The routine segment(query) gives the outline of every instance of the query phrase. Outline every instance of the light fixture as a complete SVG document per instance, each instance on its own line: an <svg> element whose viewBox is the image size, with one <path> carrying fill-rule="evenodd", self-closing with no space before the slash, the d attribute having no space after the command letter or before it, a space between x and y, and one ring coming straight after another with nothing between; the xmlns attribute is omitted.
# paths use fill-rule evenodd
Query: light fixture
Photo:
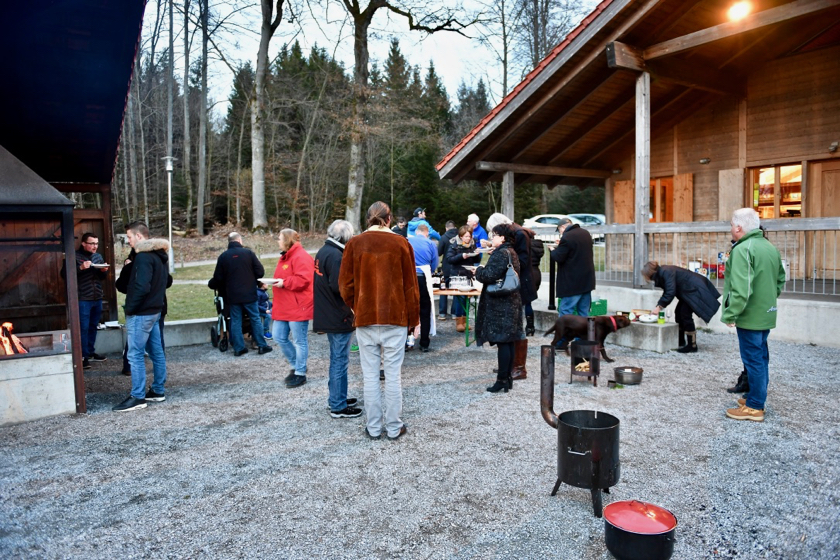
<svg viewBox="0 0 840 560"><path fill-rule="evenodd" d="M828 151L831 153L835 153L840 145L840 142L836 141L835 141L829 146Z"/></svg>
<svg viewBox="0 0 840 560"><path fill-rule="evenodd" d="M740 1L733 4L729 9L727 13L730 20L735 22L744 18L752 11L752 7L750 2L744 1Z"/></svg>
<svg viewBox="0 0 840 560"><path fill-rule="evenodd" d="M612 170L612 173L617 175L622 173L622 168L616 168ZM835 144L835 151L836 149L836 142Z"/></svg>
<svg viewBox="0 0 840 560"><path fill-rule="evenodd" d="M703 158L702 157L699 161L700 164L706 165L710 163L711 161L711 159L707 157Z"/></svg>

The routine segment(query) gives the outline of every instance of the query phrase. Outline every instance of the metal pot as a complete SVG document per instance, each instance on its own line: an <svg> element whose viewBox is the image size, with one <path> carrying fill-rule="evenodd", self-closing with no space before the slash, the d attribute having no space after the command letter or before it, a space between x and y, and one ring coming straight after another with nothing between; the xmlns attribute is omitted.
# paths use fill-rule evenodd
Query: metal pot
<svg viewBox="0 0 840 560"><path fill-rule="evenodd" d="M615 382L625 385L631 385L640 384L642 380L643 369L638 367L623 366L614 368Z"/></svg>
<svg viewBox="0 0 840 560"><path fill-rule="evenodd" d="M632 500L614 502L604 507L605 533L606 548L619 560L668 560L673 554L677 521L673 513L664 508L649 503Z"/></svg>

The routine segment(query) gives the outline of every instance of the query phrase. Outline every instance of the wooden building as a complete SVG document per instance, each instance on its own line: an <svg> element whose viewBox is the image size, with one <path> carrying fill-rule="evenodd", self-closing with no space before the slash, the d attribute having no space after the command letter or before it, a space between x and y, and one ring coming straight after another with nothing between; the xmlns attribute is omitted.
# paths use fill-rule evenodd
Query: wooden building
<svg viewBox="0 0 840 560"><path fill-rule="evenodd" d="M439 176L458 182L466 179L503 182L503 213L513 215L513 188L522 182L605 187L608 225L602 233L632 234L632 257L633 285L640 286L639 266L657 253L650 248L656 234L713 232L725 226L735 208L753 206L770 232L785 232L784 244L792 244L792 276L806 282L837 278L837 231L840 225L840 87L840 0L753 0L751 13L734 21L727 14L735 0L605 0L438 164ZM669 238L669 248L693 243ZM675 248L668 262L680 260Z"/></svg>
<svg viewBox="0 0 840 560"><path fill-rule="evenodd" d="M0 320L14 324L14 332L33 349L29 354L0 355L0 424L73 411L86 411L80 340L74 253L82 233L91 230L101 240L99 251L110 264L114 262L110 194L126 102L146 0L69 0L61 2L34 0L6 3L0 23L0 76L4 82L0 93L0 241ZM99 205L94 209L76 210L64 193L98 193ZM102 320L117 318L112 266L110 281L105 282L105 307ZM60 277L60 268L69 264L66 281Z"/></svg>

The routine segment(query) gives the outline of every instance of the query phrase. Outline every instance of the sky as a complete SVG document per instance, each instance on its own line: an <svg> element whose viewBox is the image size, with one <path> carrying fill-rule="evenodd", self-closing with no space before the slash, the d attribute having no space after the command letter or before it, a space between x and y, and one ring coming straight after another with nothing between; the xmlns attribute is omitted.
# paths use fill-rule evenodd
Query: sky
<svg viewBox="0 0 840 560"><path fill-rule="evenodd" d="M473 88L482 78L488 86L493 106L501 100L501 69L488 48L480 44L477 38L478 30L470 28L464 32L468 37L452 32L439 32L431 35L415 31L409 33L406 19L380 8L374 18L369 35L370 58L381 66L388 54L391 37L399 38L401 51L409 63L421 66L421 76L425 74L431 60L454 106L458 87L463 82ZM294 14L300 26L288 22L288 11L270 44L269 59L275 57L284 44L290 45L299 40L305 55L316 44L335 56L350 73L354 65L353 52L352 25L345 23L345 11L334 1L325 12L304 11ZM211 13L226 17L226 26L220 30L216 41L230 65L237 66L250 60L254 68L259 41L260 5L246 6L232 14L236 0L211 0ZM232 74L227 65L211 52L209 79L210 94L215 117L222 118L227 110L226 100L232 87ZM182 18L175 12L175 45L176 59L183 59ZM157 2L148 1L144 27L144 40L148 39L155 17ZM200 51L200 36L196 35L191 56L195 61ZM467 9L478 9L477 0L463 0ZM509 87L513 87L517 82L516 77L511 77ZM181 68L183 63L176 60L176 68Z"/></svg>

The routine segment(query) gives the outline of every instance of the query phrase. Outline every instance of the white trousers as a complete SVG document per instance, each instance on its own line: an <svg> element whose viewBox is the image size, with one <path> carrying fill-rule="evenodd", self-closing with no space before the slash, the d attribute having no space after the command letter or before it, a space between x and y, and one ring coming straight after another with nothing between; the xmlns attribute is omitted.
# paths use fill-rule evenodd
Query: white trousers
<svg viewBox="0 0 840 560"><path fill-rule="evenodd" d="M383 432L383 400L380 385L379 372L381 359L385 375L384 406L384 429L390 437L396 437L404 424L400 418L402 408L401 367L405 356L406 328L402 326L375 325L356 328L356 337L359 347L364 383L364 402L367 430L371 436L377 437Z"/></svg>

